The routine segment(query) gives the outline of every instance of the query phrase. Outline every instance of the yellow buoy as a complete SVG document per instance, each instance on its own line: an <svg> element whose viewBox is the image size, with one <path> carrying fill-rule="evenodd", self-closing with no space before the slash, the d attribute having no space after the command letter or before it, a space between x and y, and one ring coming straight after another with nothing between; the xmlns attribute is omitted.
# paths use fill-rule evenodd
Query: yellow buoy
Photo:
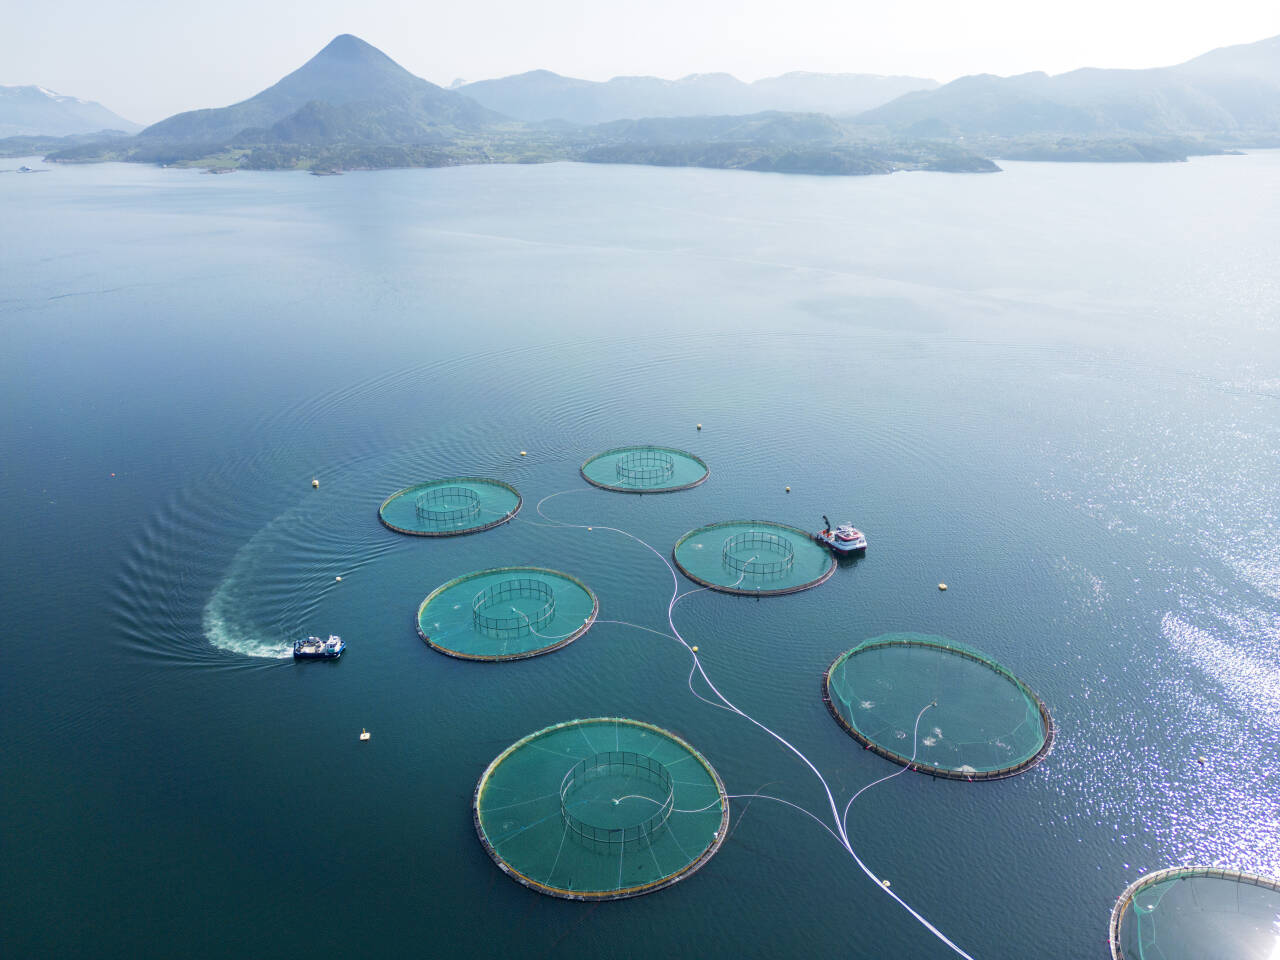
<svg viewBox="0 0 1280 960"><path fill-rule="evenodd" d="M696 426L699 431L702 429L702 424L700 423L699 422Z"/></svg>
<svg viewBox="0 0 1280 960"><path fill-rule="evenodd" d="M695 645L691 648L694 653L697 653L699 648L697 648L699 647Z"/></svg>
<svg viewBox="0 0 1280 960"><path fill-rule="evenodd" d="M313 488L317 488L319 487L319 483L318 479L313 478L312 483L313 484L311 484Z"/></svg>
<svg viewBox="0 0 1280 960"><path fill-rule="evenodd" d="M791 490L790 486L786 486L785 489L786 494L791 492Z"/></svg>
<svg viewBox="0 0 1280 960"><path fill-rule="evenodd" d="M946 583L938 583L938 590L945 592L948 588Z"/></svg>
<svg viewBox="0 0 1280 960"><path fill-rule="evenodd" d="M520 456L525 457L523 456L527 456L527 451L522 450L521 452L520 450Z"/></svg>
<svg viewBox="0 0 1280 960"><path fill-rule="evenodd" d="M588 526L587 529L590 532L594 529L590 526Z"/></svg>
<svg viewBox="0 0 1280 960"><path fill-rule="evenodd" d="M882 884L886 889L890 888L891 884L889 880L885 879L886 880L882 880Z"/></svg>

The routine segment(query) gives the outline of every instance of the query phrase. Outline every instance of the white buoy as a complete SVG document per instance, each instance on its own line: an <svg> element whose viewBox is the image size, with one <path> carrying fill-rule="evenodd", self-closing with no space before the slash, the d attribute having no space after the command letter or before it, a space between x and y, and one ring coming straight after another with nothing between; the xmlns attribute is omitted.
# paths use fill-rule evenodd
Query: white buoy
<svg viewBox="0 0 1280 960"><path fill-rule="evenodd" d="M318 479L314 478L313 477L312 483L313 484L311 484L313 488L317 488L319 487L319 483Z"/></svg>
<svg viewBox="0 0 1280 960"><path fill-rule="evenodd" d="M886 879L881 881L883 886L887 889L891 887L891 884L889 880Z"/></svg>
<svg viewBox="0 0 1280 960"><path fill-rule="evenodd" d="M342 578L340 575L335 577L335 580L339 582L343 579Z"/></svg>
<svg viewBox="0 0 1280 960"><path fill-rule="evenodd" d="M696 426L697 430L700 431L702 430L702 425L703 424L699 423Z"/></svg>
<svg viewBox="0 0 1280 960"><path fill-rule="evenodd" d="M520 456L524 457L527 456L527 451L522 450L521 452L520 450Z"/></svg>
<svg viewBox="0 0 1280 960"><path fill-rule="evenodd" d="M791 490L790 486L786 486L785 489L786 494L791 492Z"/></svg>
<svg viewBox="0 0 1280 960"><path fill-rule="evenodd" d="M946 583L938 583L938 590L945 592L948 588Z"/></svg>
<svg viewBox="0 0 1280 960"><path fill-rule="evenodd" d="M369 741L371 738L371 734L367 730L362 728L362 731L359 737L359 741Z"/></svg>

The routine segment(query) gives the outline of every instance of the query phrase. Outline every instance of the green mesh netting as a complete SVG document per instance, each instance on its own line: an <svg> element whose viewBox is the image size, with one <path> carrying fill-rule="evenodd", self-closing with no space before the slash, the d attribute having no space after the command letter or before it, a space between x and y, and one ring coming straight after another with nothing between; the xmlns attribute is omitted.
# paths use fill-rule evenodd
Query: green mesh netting
<svg viewBox="0 0 1280 960"><path fill-rule="evenodd" d="M1273 960L1280 957L1280 881L1252 874L1207 867L1188 867L1163 870L1140 878L1122 894L1111 915L1111 947L1114 960Z"/></svg>
<svg viewBox="0 0 1280 960"><path fill-rule="evenodd" d="M379 518L384 525L397 532L420 536L448 536L476 532L496 526L512 518L520 510L521 498L516 488L497 480L472 477L453 477L421 483L396 492L386 499L379 508Z"/></svg>
<svg viewBox="0 0 1280 960"><path fill-rule="evenodd" d="M673 549L674 562L687 577L704 586L724 592L751 595L779 595L806 589L824 582L835 569L835 562L830 552L805 531L787 525L766 521L734 521L711 524L696 529L682 536Z"/></svg>
<svg viewBox="0 0 1280 960"><path fill-rule="evenodd" d="M703 460L688 452L660 446L626 446L605 451L592 457L582 464L580 472L589 483L609 490L632 493L671 492L696 486L707 479L709 469Z"/></svg>
<svg viewBox="0 0 1280 960"><path fill-rule="evenodd" d="M663 888L689 875L711 858L724 838L728 820L728 800L718 775L703 757L682 739L653 725L629 719L603 718L569 721L533 733L509 747L492 762L478 781L474 801L475 827L486 850L509 876L537 891L570 899L619 899Z"/></svg>
<svg viewBox="0 0 1280 960"><path fill-rule="evenodd" d="M829 668L824 679L825 698L833 715L857 740L887 758L920 771L956 779L999 779L1028 768L1049 752L1053 726L1046 708L1023 683L998 663L946 637L913 634L890 634L868 640L839 657Z"/></svg>
<svg viewBox="0 0 1280 960"><path fill-rule="evenodd" d="M585 633L596 617L599 605L593 592L579 580L562 572L533 567L504 567L475 572L449 581L430 593L419 607L416 625L421 638L438 651L464 659L489 660L521 659L561 648Z"/></svg>

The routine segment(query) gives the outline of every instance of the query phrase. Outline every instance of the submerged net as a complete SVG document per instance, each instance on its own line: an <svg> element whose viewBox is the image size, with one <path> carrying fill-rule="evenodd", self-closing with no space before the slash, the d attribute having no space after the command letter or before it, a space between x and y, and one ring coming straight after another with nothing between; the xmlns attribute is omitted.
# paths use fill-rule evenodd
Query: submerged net
<svg viewBox="0 0 1280 960"><path fill-rule="evenodd" d="M787 538L777 534L752 530L727 537L723 544L721 554L722 564L731 570L757 577L780 577L785 575L794 567L795 551L793 542Z"/></svg>
<svg viewBox="0 0 1280 960"><path fill-rule="evenodd" d="M480 495L470 487L452 486L434 487L415 497L415 512L419 521L430 523L447 523L455 521L468 520L478 515L481 510Z"/></svg>
<svg viewBox="0 0 1280 960"><path fill-rule="evenodd" d="M420 536L449 536L476 532L492 528L512 518L520 509L521 497L514 487L497 480L472 477L457 477L425 482L400 490L386 499L379 507L379 518L386 527L401 533Z"/></svg>
<svg viewBox="0 0 1280 960"><path fill-rule="evenodd" d="M1013 775L1033 765L1047 754L1052 744L1053 726L1048 710L1029 688L1000 664L946 637L911 634L893 634L870 639L840 656L824 675L824 698L835 719L862 744L890 760L933 775L966 780L997 779Z"/></svg>
<svg viewBox="0 0 1280 960"><path fill-rule="evenodd" d="M824 582L835 569L835 563L829 551L804 531L787 525L765 521L735 521L707 525L685 534L674 546L673 557L680 570L694 582L718 591L749 595L779 595L804 590Z"/></svg>
<svg viewBox="0 0 1280 960"><path fill-rule="evenodd" d="M646 893L670 885L694 872L713 855L724 838L728 820L728 800L718 774L694 748L672 733L638 720L606 718L571 721L543 729L513 744L491 763L476 785L474 821L483 846L507 875L540 892L571 899L616 899Z"/></svg>
<svg viewBox="0 0 1280 960"><path fill-rule="evenodd" d="M673 457L660 451L652 450L637 450L622 455L615 462L615 474L620 483L637 486L652 487L667 482L674 474L675 462Z"/></svg>
<svg viewBox="0 0 1280 960"><path fill-rule="evenodd" d="M562 572L532 567L510 567L478 571L447 582L428 595L418 609L417 626L420 637L439 652L464 659L493 660L520 659L559 649L588 631L598 611L598 602L592 591L578 579Z"/></svg>
<svg viewBox="0 0 1280 960"><path fill-rule="evenodd" d="M1280 881L1248 873L1209 867L1180 867L1159 871L1142 877L1125 890L1113 909L1110 925L1111 956L1116 960L1194 960L1219 957L1235 960L1273 960L1280 955Z"/></svg>
<svg viewBox="0 0 1280 960"><path fill-rule="evenodd" d="M670 773L663 764L653 758L630 751L608 751L583 758L566 773L560 788L560 807L563 821L578 839L592 845L603 844L606 851L614 844L637 846L647 845L665 824L674 809L674 782ZM613 799L612 794L619 785L633 792L626 798L647 801L650 806L640 804L641 813L652 808L652 813L637 822L631 809L635 804L603 803L602 798Z"/></svg>
<svg viewBox="0 0 1280 960"><path fill-rule="evenodd" d="M477 631L496 638L510 638L533 634L550 625L555 616L556 605L554 589L545 580L523 577L503 579L479 592L472 599L472 625ZM526 613L515 606L515 601L533 600L533 609Z"/></svg>
<svg viewBox="0 0 1280 960"><path fill-rule="evenodd" d="M630 446L607 450L588 459L580 468L583 478L593 485L614 491L635 493L658 492L671 492L696 486L706 480L709 470L704 461L690 453L676 449L656 446Z"/></svg>

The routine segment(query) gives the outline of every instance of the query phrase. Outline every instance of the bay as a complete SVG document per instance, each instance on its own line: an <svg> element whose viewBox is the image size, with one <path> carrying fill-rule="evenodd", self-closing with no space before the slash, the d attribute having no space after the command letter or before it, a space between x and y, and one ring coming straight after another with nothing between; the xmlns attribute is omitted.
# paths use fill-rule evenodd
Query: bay
<svg viewBox="0 0 1280 960"><path fill-rule="evenodd" d="M1043 698L1059 726L1054 751L1032 771L999 783L951 783L906 773L863 793L849 812L849 836L862 861L973 957L1103 956L1107 910L1141 872L1188 861L1280 874L1280 175L1280 152L1167 165L1009 164L1001 175L831 178L563 164L358 173L329 178L97 165L0 176L0 377L6 667L0 674L1 938L11 956L448 955L620 957L678 954L950 957L951 951L868 879L819 823L766 798L734 800L728 841L699 873L655 895L595 906L550 900L510 882L487 857L471 826L471 791L489 760L524 734L572 717L631 716L675 731L706 755L733 794L772 794L832 822L821 782L762 730L691 695L689 654L677 643L606 619L665 631L674 578L658 555L604 527L627 529L665 555L686 530L718 520L764 518L816 529L823 514L857 523L871 540L867 556L810 592L756 601L702 592L679 602L673 618L721 691L812 759L839 801L898 768L858 747L823 708L818 678L834 657L867 637L904 630L946 635L997 658ZM454 662L423 645L412 623L422 597L453 576L506 563L551 566L584 579L601 599L601 622L563 651L498 665ZM520 488L525 504L513 522L479 535L432 542L396 536L377 523L377 504L404 485L446 475L493 475ZM712 468L707 484L674 495L631 497L588 487L577 468L591 454L631 442L690 449ZM341 664L296 664L282 655L295 636L331 631L350 643Z"/></svg>

